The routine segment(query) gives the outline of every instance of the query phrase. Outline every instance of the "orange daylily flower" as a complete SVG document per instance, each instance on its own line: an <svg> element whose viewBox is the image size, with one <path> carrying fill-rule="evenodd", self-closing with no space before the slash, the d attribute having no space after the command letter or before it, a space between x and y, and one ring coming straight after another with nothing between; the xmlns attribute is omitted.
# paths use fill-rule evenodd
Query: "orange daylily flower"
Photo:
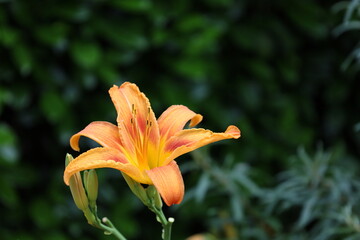
<svg viewBox="0 0 360 240"><path fill-rule="evenodd" d="M71 137L70 144L74 150L79 151L79 140L82 135L94 140L102 146L83 153L69 163L64 172L64 181L68 186L70 177L80 171L97 168L113 168L121 171L139 183L154 185L167 205L178 204L182 201L184 194L184 185L181 173L177 164L174 159L181 155L213 142L221 140L240 137L240 130L235 126L230 125L224 133L214 133L210 130L200 129L183 129L186 123L190 121L189 127L195 126L202 120L202 116L181 105L170 106L157 120L152 110L148 99L135 84L125 82L119 87L115 85L108 90L117 112L117 126L111 123L103 121L94 121L82 130Z"/></svg>

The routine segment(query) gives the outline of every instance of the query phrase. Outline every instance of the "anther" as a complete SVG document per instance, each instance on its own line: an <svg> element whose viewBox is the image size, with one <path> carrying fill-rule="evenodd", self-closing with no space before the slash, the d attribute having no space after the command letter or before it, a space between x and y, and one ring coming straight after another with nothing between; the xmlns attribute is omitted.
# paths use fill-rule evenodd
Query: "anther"
<svg viewBox="0 0 360 240"><path fill-rule="evenodd" d="M134 104L132 104L132 114L136 115L136 109Z"/></svg>

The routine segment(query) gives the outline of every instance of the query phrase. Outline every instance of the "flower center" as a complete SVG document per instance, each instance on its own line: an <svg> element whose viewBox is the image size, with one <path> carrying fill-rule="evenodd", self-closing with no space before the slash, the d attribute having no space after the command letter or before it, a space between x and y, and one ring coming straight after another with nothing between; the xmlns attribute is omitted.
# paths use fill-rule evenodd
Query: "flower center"
<svg viewBox="0 0 360 240"><path fill-rule="evenodd" d="M149 162L149 149L150 135L152 127L152 122L150 119L150 113L152 109L148 108L145 116L138 113L136 108L134 104L132 104L132 116L130 120L131 128L131 133L135 149L136 159L137 164L140 169L145 170L150 169Z"/></svg>

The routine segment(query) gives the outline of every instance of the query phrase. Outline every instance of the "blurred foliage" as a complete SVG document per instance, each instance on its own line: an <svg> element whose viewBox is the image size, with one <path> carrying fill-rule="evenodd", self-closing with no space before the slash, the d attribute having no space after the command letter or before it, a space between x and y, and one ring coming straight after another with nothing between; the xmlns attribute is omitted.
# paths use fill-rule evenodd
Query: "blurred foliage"
<svg viewBox="0 0 360 240"><path fill-rule="evenodd" d="M330 10L338 1L201 0L197 1L105 0L64 1L2 0L0 6L0 208L2 215L0 233L1 239L43 239L52 240L75 239L111 239L88 226L72 201L70 192L62 181L63 161L66 152L72 153L68 141L71 136L94 120L115 121L115 111L106 91L113 85L128 81L135 82L149 98L157 116L171 104L183 104L205 116L201 127L222 131L230 124L236 124L242 131L242 139L213 145L203 150L178 158L188 190L184 203L168 210L167 215L175 217L174 239L185 239L190 236L224 239L357 239L359 230L357 201L359 196L357 175L360 156L360 139L359 130L360 108L358 72L355 67L342 71L340 67L359 40L357 31L346 31L346 35L334 38L333 33L342 22L342 12L335 14ZM106 169L99 171L99 211L109 218L130 239L156 239L161 229L139 201L134 198L118 172ZM324 147L313 157L300 150L295 160L289 161L299 145L309 149L316 149L319 141ZM350 22L357 19L357 6L345 14ZM82 151L94 146L93 142L83 140ZM344 9L357 1L342 4Z"/></svg>
<svg viewBox="0 0 360 240"><path fill-rule="evenodd" d="M272 217L278 215L288 215L287 221L282 221L279 225L278 231L284 231L283 229L290 231L291 236L296 236L300 239L358 239L360 236L357 217L352 215L351 209L355 209L358 216L359 214L359 208L358 204L360 197L358 193L360 189L359 166L351 159L346 158L341 150L336 149L331 153L319 149L312 158L302 149L300 149L296 158L292 159L290 169L279 174L279 179L280 183L273 189L268 190L264 197L268 210Z"/></svg>
<svg viewBox="0 0 360 240"><path fill-rule="evenodd" d="M349 31L358 31L360 28L360 22L359 18L360 14L360 2L357 0L353 0L349 1L341 1L334 5L333 8L334 11L337 12L345 11L343 21L339 26L334 29L334 34L337 36ZM351 64L356 60L356 69L360 68L359 67L360 57L360 50L359 46L360 42L356 42L356 46L346 59L342 65L342 67L344 70L348 69Z"/></svg>
<svg viewBox="0 0 360 240"><path fill-rule="evenodd" d="M195 151L194 155L195 162L185 164L190 172L202 170L203 174L192 189L188 190L185 202L193 201L197 206L196 214L202 214L208 212L206 224L208 229L219 239L312 239L320 240L335 239L359 239L360 235L359 205L360 197L360 190L359 165L352 159L344 157L343 149L335 149L332 153L326 152L321 148L311 157L304 149L300 148L297 155L291 158L284 170L276 175L277 183L271 188L261 188L252 180L253 176L248 166L243 163L235 163L229 159L220 168L206 152L200 153ZM194 208L188 211L194 212ZM222 201L217 200L220 196Z"/></svg>

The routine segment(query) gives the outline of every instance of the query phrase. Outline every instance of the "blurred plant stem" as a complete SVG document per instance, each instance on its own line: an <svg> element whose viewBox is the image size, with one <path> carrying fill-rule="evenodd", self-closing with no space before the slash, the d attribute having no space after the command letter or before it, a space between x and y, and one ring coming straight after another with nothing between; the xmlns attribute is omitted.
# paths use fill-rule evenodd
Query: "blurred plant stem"
<svg viewBox="0 0 360 240"><path fill-rule="evenodd" d="M171 233L172 223L174 222L174 218L171 218L167 219L164 214L162 208L163 205L162 200L157 190L154 186L152 186L152 185L143 190L146 192L147 198L144 202L146 206L148 206L149 209L156 214L156 217L157 221L161 223L163 228L162 235L162 239L165 240L170 240L171 238Z"/></svg>
<svg viewBox="0 0 360 240"><path fill-rule="evenodd" d="M146 206L153 212L156 214L157 221L161 223L163 228L162 239L167 240L171 240L171 233L172 223L174 222L174 218L167 219L164 214L162 210L163 203L159 193L155 187L151 185L145 188L138 182L134 180L126 174L122 173L123 176L128 185L131 190L143 203Z"/></svg>
<svg viewBox="0 0 360 240"><path fill-rule="evenodd" d="M103 224L101 222L99 227L103 230L106 235L112 235L118 239L121 240L126 240L126 238L116 229L112 223L108 218L104 217L102 220Z"/></svg>
<svg viewBox="0 0 360 240"><path fill-rule="evenodd" d="M150 207L148 208L156 214L156 219L161 223L163 228L162 237L163 240L171 240L171 235L172 225L174 221L174 218L171 218L171 217L167 219L166 218L162 210L163 209L158 209L155 207Z"/></svg>

